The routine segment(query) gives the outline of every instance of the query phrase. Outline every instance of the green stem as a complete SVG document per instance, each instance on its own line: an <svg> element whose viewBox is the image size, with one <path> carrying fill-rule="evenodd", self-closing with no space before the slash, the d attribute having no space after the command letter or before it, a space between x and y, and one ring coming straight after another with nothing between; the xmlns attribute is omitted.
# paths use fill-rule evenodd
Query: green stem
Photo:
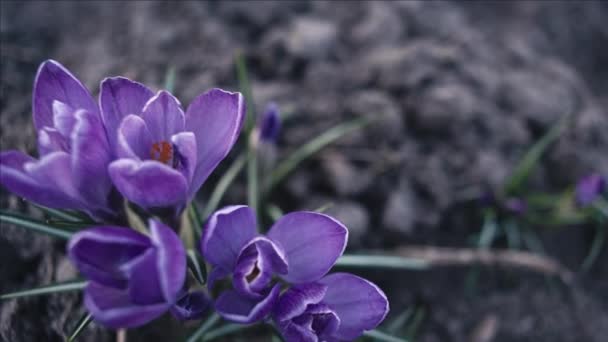
<svg viewBox="0 0 608 342"><path fill-rule="evenodd" d="M50 294L62 292L74 291L83 289L86 286L87 282L78 280L79 281L71 281L49 285L42 286L32 289L23 290L4 294L0 295L0 300L14 299L15 298L32 296Z"/></svg>
<svg viewBox="0 0 608 342"><path fill-rule="evenodd" d="M364 331L363 335L371 338L377 341L390 342L407 342L407 340L405 339L393 336L378 330L372 330L370 331Z"/></svg>
<svg viewBox="0 0 608 342"><path fill-rule="evenodd" d="M430 268L430 266L426 261L419 259L400 257L396 256L374 255L344 255L338 259L335 265L341 267L364 268L384 268L395 269L418 270L424 270Z"/></svg>
<svg viewBox="0 0 608 342"><path fill-rule="evenodd" d="M606 240L606 227L597 226L595 235L590 250L583 263L581 267L582 267L583 271L588 272L592 267L602 250Z"/></svg>
<svg viewBox="0 0 608 342"><path fill-rule="evenodd" d="M217 338L224 336L253 327L255 324L248 325L238 324L230 323L232 324L227 324L216 329L210 331L203 337L203 341L211 341Z"/></svg>
<svg viewBox="0 0 608 342"><path fill-rule="evenodd" d="M4 211L0 211L0 222L10 223L21 227L29 229L35 232L40 233L46 234L51 236L64 239L68 239L72 236L73 232L66 231L46 224L40 221L36 220L17 214Z"/></svg>
<svg viewBox="0 0 608 342"><path fill-rule="evenodd" d="M80 334L89 324L92 320L92 315L89 313L85 313L81 318L77 324L74 330L70 335L67 342L71 342L75 341Z"/></svg>
<svg viewBox="0 0 608 342"><path fill-rule="evenodd" d="M203 211L202 217L206 218L214 212L217 208L223 196L228 188L241 171L245 165L247 159L245 154L240 154L237 158L223 175L217 184L208 201Z"/></svg>
<svg viewBox="0 0 608 342"><path fill-rule="evenodd" d="M195 342L200 340L210 328L218 322L221 318L217 313L213 313L201 326L201 327L194 332L194 334L189 337L186 341L189 342Z"/></svg>

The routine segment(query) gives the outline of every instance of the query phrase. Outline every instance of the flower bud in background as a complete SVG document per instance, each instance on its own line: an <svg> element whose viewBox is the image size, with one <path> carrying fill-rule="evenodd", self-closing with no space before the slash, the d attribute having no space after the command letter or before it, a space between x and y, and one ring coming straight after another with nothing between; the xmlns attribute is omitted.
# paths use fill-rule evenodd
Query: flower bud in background
<svg viewBox="0 0 608 342"><path fill-rule="evenodd" d="M527 203L526 201L520 198L514 197L510 197L505 200L504 205L505 209L509 212L515 215L524 215L526 212L528 208Z"/></svg>
<svg viewBox="0 0 608 342"><path fill-rule="evenodd" d="M591 203L599 198L605 190L606 186L606 181L601 175L597 174L591 174L580 179L576 186L575 193L575 201L578 206L583 207L590 205Z"/></svg>
<svg viewBox="0 0 608 342"><path fill-rule="evenodd" d="M275 144L281 130L281 122L279 109L277 104L273 102L268 103L259 123L258 124L259 138L262 142L267 143Z"/></svg>

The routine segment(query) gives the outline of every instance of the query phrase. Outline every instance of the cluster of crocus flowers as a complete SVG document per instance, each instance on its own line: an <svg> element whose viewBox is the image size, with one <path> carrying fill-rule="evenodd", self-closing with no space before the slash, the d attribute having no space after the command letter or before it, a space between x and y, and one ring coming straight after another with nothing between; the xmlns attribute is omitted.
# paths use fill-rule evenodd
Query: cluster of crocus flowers
<svg viewBox="0 0 608 342"><path fill-rule="evenodd" d="M205 234L201 242L201 250L206 259L213 266L208 287L213 288L216 280L230 275L232 279L232 288L221 293L214 303L216 311L226 319L240 323L252 323L272 316L284 337L289 341L350 340L375 327L383 320L388 311L388 302L383 292L372 283L353 275L342 273L325 276L346 248L348 230L341 223L326 215L312 212L293 212L282 217L272 226L266 235L257 234L256 219L252 210L246 206L230 206L218 211L211 216L205 228ZM287 290L281 294L281 282L274 282L275 277L287 284Z"/></svg>
<svg viewBox="0 0 608 342"><path fill-rule="evenodd" d="M0 183L19 196L45 207L76 210L87 214L99 225L74 233L68 244L68 257L87 280L83 302L95 321L112 328L128 328L143 325L168 312L180 320L199 319L212 307L227 320L246 324L272 319L287 341L326 341L351 340L381 323L388 311L388 299L375 284L354 275L343 273L327 274L346 248L348 230L341 223L326 215L312 212L293 212L279 219L265 235L258 234L255 214L248 206L229 206L214 213L208 218L200 244L200 253L212 267L206 289L189 287L186 250L178 235L180 214L211 173L227 155L239 136L245 113L243 96L215 88L197 97L184 111L179 101L167 91L153 92L142 84L122 77L105 78L101 83L98 103L78 79L56 61L46 61L39 68L34 87L33 116L38 136L39 160L17 151L0 153ZM258 126L255 139L262 145L273 146L281 130L277 105L269 105ZM138 231L127 226L127 201L148 218L148 226ZM215 285L224 278L231 278L230 286L212 300Z"/></svg>
<svg viewBox="0 0 608 342"><path fill-rule="evenodd" d="M213 89L197 97L184 112L178 100L168 92L162 90L156 94L143 85L122 77L107 78L100 83L99 105L80 81L59 63L51 60L41 64L35 81L33 99L33 117L38 136L39 161L18 151L3 152L0 156L0 182L17 195L38 204L52 208L73 209L85 212L98 221L121 222L124 198L153 214L166 217L168 221L174 220L221 160L225 158L238 138L245 113L242 94Z"/></svg>

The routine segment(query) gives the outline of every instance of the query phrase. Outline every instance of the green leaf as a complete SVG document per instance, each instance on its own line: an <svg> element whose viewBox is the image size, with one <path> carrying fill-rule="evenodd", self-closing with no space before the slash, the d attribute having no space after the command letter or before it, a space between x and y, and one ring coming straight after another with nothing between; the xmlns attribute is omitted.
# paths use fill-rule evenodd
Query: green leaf
<svg viewBox="0 0 608 342"><path fill-rule="evenodd" d="M214 312L211 316L209 316L205 322L185 341L190 342L194 342L199 341L210 328L218 322L221 318L218 314Z"/></svg>
<svg viewBox="0 0 608 342"><path fill-rule="evenodd" d="M607 235L607 228L603 226L597 225L595 235L590 249L588 254L584 260L581 266L582 270L587 272L591 269L595 262L597 258L600 254L605 244Z"/></svg>
<svg viewBox="0 0 608 342"><path fill-rule="evenodd" d="M205 265L204 261L198 252L190 248L187 252L187 261L188 267L194 276L201 285L204 285L206 282L207 274Z"/></svg>
<svg viewBox="0 0 608 342"><path fill-rule="evenodd" d="M55 237L65 239L69 239L73 234L73 232L68 231L25 216L14 213L3 211L5 210L0 210L0 222L10 223L33 231L39 233L43 233Z"/></svg>
<svg viewBox="0 0 608 342"><path fill-rule="evenodd" d="M230 323L232 324L227 324L216 329L210 331L203 337L202 341L211 341L217 338L221 337L237 332L253 327L255 324L246 325L240 324Z"/></svg>
<svg viewBox="0 0 608 342"><path fill-rule="evenodd" d="M558 139L562 133L571 116L569 115L565 115L558 121L531 147L520 161L507 181L504 190L505 193L511 195L519 192L531 173L538 164L539 161L550 145Z"/></svg>
<svg viewBox="0 0 608 342"><path fill-rule="evenodd" d="M271 204L266 207L266 209L267 215L271 218L273 222L276 221L284 215L283 211L276 205L272 204Z"/></svg>
<svg viewBox="0 0 608 342"><path fill-rule="evenodd" d="M396 337L383 332L379 330L373 330L369 331L364 331L363 335L371 338L376 341L391 342L407 342L407 340L402 338Z"/></svg>
<svg viewBox="0 0 608 342"><path fill-rule="evenodd" d="M0 295L0 300L4 300L16 298L33 296L50 294L62 292L74 291L83 289L87 285L87 281L77 280L70 281L48 285L42 286L36 288L18 291L4 294Z"/></svg>
<svg viewBox="0 0 608 342"><path fill-rule="evenodd" d="M81 317L75 327L75 328L68 338L68 342L71 342L75 341L80 334L89 324L92 320L92 316L91 314L87 312Z"/></svg>
<svg viewBox="0 0 608 342"><path fill-rule="evenodd" d="M174 66L170 66L167 70L165 77L165 81L164 86L165 90L172 93L174 90L175 83L176 77L176 70Z"/></svg>
<svg viewBox="0 0 608 342"><path fill-rule="evenodd" d="M498 227L495 215L493 211L489 210L484 214L484 223L477 245L480 248L489 248L492 244L495 239L498 232Z"/></svg>
<svg viewBox="0 0 608 342"><path fill-rule="evenodd" d="M238 175L245 165L246 159L246 155L243 154L238 157L224 174L217 184L208 201L203 211L203 217L206 218L214 212L217 208L222 198L226 191Z"/></svg>
<svg viewBox="0 0 608 342"><path fill-rule="evenodd" d="M272 172L267 182L264 187L264 192L268 193L276 186L283 181L284 178L297 168L299 164L309 158L320 150L348 133L352 132L365 126L371 122L368 118L358 118L348 122L337 125L313 139L296 150L286 159L277 165L276 169Z"/></svg>
<svg viewBox="0 0 608 342"><path fill-rule="evenodd" d="M419 259L394 256L376 255L344 255L338 259L334 266L354 268L385 268L394 269L417 270L424 270L429 268L430 266L426 261Z"/></svg>
<svg viewBox="0 0 608 342"><path fill-rule="evenodd" d="M257 151L250 139L250 141L247 152L248 156L247 169L247 179L248 199L248 203L254 213L255 213L256 217L259 217L259 213L258 208L259 200L258 181L259 183L258 172L258 168Z"/></svg>
<svg viewBox="0 0 608 342"><path fill-rule="evenodd" d="M247 113L246 114L245 132L246 136L249 136L253 129L255 124L255 104L253 100L252 89L250 85L246 62L241 52L237 52L235 59L237 77L240 91L243 93L245 100Z"/></svg>
<svg viewBox="0 0 608 342"><path fill-rule="evenodd" d="M28 202L33 206L39 209L48 215L56 219L67 221L76 222L89 222L93 223L87 218L75 213L69 212L68 211L45 207L31 202Z"/></svg>

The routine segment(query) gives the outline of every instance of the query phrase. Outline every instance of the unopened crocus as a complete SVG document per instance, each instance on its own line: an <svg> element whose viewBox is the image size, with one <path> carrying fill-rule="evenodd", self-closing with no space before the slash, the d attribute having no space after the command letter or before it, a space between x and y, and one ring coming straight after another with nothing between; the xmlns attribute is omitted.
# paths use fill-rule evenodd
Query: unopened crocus
<svg viewBox="0 0 608 342"><path fill-rule="evenodd" d="M89 280L84 292L84 302L87 309L96 321L112 328L128 328L142 325L158 317L171 309L187 317L190 312L199 310L192 308L193 304L199 307L207 307L198 293L195 298L184 297L183 290L186 274L186 254L181 241L174 231L158 221L149 220L149 237L130 228L111 226L96 227L76 233L71 239L68 246L68 253L71 260L80 272Z"/></svg>
<svg viewBox="0 0 608 342"><path fill-rule="evenodd" d="M41 64L34 83L33 100L33 120L38 136L39 160L17 151L7 151L0 154L0 183L17 195L35 203L52 208L73 209L85 212L99 220L117 221L122 203L118 194L113 188L107 168L111 160L111 152L97 103L80 81L58 62L49 60Z"/></svg>
<svg viewBox="0 0 608 342"><path fill-rule="evenodd" d="M520 198L516 197L510 197L505 200L504 205L505 209L512 214L517 215L521 215L525 214L528 209L528 206L526 201Z"/></svg>
<svg viewBox="0 0 608 342"><path fill-rule="evenodd" d="M209 218L201 243L202 253L213 268L208 281L211 289L216 280L232 275L232 288L221 293L215 302L215 309L225 319L240 323L251 323L263 319L270 313L278 298L281 288L280 284L273 283L273 277L278 276L288 283L297 284L314 282L322 278L342 254L346 245L348 231L341 223L326 215L312 212L296 212L285 215L276 222L265 236L257 233L255 215L248 206L229 206L216 212Z"/></svg>
<svg viewBox="0 0 608 342"><path fill-rule="evenodd" d="M281 295L273 310L273 317L279 330L287 342L347 341L351 341L362 335L364 331L376 328L384 319L389 310L389 303L383 291L374 284L360 277L346 273L333 273L322 278L317 282L292 286Z"/></svg>
<svg viewBox="0 0 608 342"><path fill-rule="evenodd" d="M143 85L122 77L107 78L102 82L100 98L101 114L111 142L113 151L117 159L110 164L109 173L117 189L130 201L156 214L162 213L176 217L219 163L225 158L237 139L241 128L245 112L243 97L240 93L232 93L217 89L213 89L197 97L184 112L179 101L167 91L161 91L155 94Z"/></svg>
<svg viewBox="0 0 608 342"><path fill-rule="evenodd" d="M267 106L264 112L258 125L259 137L262 142L275 143L279 135L281 128L281 121L279 112L279 108L277 104L271 101Z"/></svg>
<svg viewBox="0 0 608 342"><path fill-rule="evenodd" d="M605 190L606 185L606 181L601 175L597 174L592 174L582 178L577 184L575 192L575 200L578 206L583 207L590 205L593 202L600 197Z"/></svg>

